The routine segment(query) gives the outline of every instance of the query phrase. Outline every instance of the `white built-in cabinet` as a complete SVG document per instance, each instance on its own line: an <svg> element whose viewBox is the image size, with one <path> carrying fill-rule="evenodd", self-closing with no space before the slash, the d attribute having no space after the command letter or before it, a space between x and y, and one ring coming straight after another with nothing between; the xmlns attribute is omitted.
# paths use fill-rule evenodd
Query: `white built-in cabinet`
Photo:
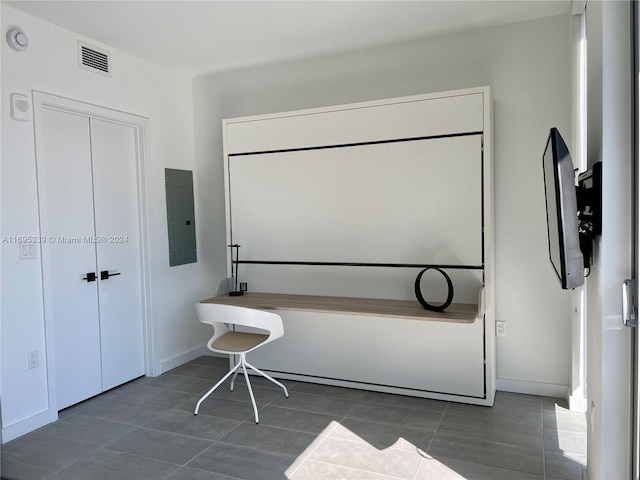
<svg viewBox="0 0 640 480"><path fill-rule="evenodd" d="M277 310L285 322L285 337L249 355L251 363L279 377L487 405L492 405L495 391L494 344L493 195L491 141L491 98L489 87L223 120L228 244L240 244L237 266L239 280L248 284L249 293L243 297L221 297L217 301ZM413 292L416 275L427 265L438 265L451 277L455 294L451 308L466 312L462 317L421 310ZM423 296L433 304L442 303L447 294L445 279L431 270L426 273L420 285ZM387 311L359 311L355 307L361 298L390 300L403 309L419 306L417 313L395 315ZM309 300L309 296L346 306L336 310L295 305L296 298ZM287 295L287 305L278 305L278 295ZM268 294L255 304L256 294Z"/></svg>
<svg viewBox="0 0 640 480"><path fill-rule="evenodd" d="M36 128L38 181L45 316L48 331L53 337L48 339L50 378L50 388L54 393L58 411L144 374L143 311L138 173L139 135L134 126L74 110L84 105L43 94L36 94ZM63 103L68 108L59 108L58 102Z"/></svg>

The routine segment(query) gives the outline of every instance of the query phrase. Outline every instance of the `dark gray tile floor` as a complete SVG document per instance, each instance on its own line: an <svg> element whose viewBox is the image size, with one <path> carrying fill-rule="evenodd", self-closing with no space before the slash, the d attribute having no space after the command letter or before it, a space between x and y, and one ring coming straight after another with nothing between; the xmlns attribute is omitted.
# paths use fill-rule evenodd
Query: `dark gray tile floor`
<svg viewBox="0 0 640 480"><path fill-rule="evenodd" d="M567 410L564 400L499 392L492 408L296 382L285 381L291 396L286 399L279 388L258 377L252 383L260 411L260 424L256 426L246 386L240 377L233 393L224 385L202 404L198 417L192 413L199 396L227 372L227 359L201 357L159 377L139 379L62 411L56 422L2 446L2 477L14 480L262 480L356 480L398 479L547 480L558 479L579 480L586 461L586 431L584 415Z"/></svg>

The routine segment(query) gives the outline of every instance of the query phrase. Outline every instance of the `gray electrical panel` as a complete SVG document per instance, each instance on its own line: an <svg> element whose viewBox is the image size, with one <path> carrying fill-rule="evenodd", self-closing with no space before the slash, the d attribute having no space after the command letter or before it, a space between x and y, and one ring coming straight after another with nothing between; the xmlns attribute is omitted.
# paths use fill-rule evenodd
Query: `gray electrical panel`
<svg viewBox="0 0 640 480"><path fill-rule="evenodd" d="M193 172L188 170L165 169L167 215L169 242L169 254L170 266L174 266L197 262L193 185Z"/></svg>

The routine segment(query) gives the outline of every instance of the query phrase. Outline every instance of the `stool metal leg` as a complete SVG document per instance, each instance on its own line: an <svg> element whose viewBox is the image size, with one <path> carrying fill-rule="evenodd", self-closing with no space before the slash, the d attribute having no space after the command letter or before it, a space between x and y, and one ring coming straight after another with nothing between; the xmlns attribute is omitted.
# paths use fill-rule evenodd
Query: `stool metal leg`
<svg viewBox="0 0 640 480"><path fill-rule="evenodd" d="M256 372L269 380L273 383L281 387L284 391L286 397L288 398L289 396L288 392L285 386L281 383L265 373L255 367L251 365L245 361L246 366L247 366Z"/></svg>
<svg viewBox="0 0 640 480"><path fill-rule="evenodd" d="M208 391L203 395L197 403L194 413L194 416L198 414L201 403L212 393L216 390L217 387L223 383L226 379L237 371L241 364L240 363L232 369L217 383Z"/></svg>
<svg viewBox="0 0 640 480"><path fill-rule="evenodd" d="M233 391L234 389L235 381L238 374L240 370L238 369L237 369L234 374L231 380L230 386L230 390ZM241 365L241 363L238 364Z"/></svg>
<svg viewBox="0 0 640 480"><path fill-rule="evenodd" d="M259 422L258 411L254 396L249 378L247 371L246 364L244 353L241 357L241 363L243 366L243 371L245 379L252 403L254 411L256 424L260 423Z"/></svg>

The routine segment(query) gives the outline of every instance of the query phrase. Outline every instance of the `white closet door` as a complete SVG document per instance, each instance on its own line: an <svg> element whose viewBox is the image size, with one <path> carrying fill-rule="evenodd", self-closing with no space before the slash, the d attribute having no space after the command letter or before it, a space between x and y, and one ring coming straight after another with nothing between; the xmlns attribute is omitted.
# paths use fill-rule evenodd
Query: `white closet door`
<svg viewBox="0 0 640 480"><path fill-rule="evenodd" d="M137 173L137 153L135 131L133 127L47 109L43 110L38 169L42 235L49 239L43 247L43 266L46 313L53 326L58 410L72 405L144 374L144 357ZM95 281L82 280L88 273L96 276ZM101 279L102 271L109 273L109 278Z"/></svg>
<svg viewBox="0 0 640 480"><path fill-rule="evenodd" d="M57 397L59 410L101 392L101 360L98 309L97 281L89 282L83 279L89 273L96 273L95 244L82 242L84 237L94 235L94 223L89 120L85 117L44 109L43 114L43 142L44 152L39 152L39 170L41 219L42 235L49 239L43 246L44 277L47 313L53 321Z"/></svg>
<svg viewBox="0 0 640 480"><path fill-rule="evenodd" d="M102 389L107 390L144 374L144 367L140 245L138 237L139 226L135 131L132 127L110 122L91 119L91 146L93 165L95 216L98 275L105 271L114 276L99 281L100 320L102 363Z"/></svg>

